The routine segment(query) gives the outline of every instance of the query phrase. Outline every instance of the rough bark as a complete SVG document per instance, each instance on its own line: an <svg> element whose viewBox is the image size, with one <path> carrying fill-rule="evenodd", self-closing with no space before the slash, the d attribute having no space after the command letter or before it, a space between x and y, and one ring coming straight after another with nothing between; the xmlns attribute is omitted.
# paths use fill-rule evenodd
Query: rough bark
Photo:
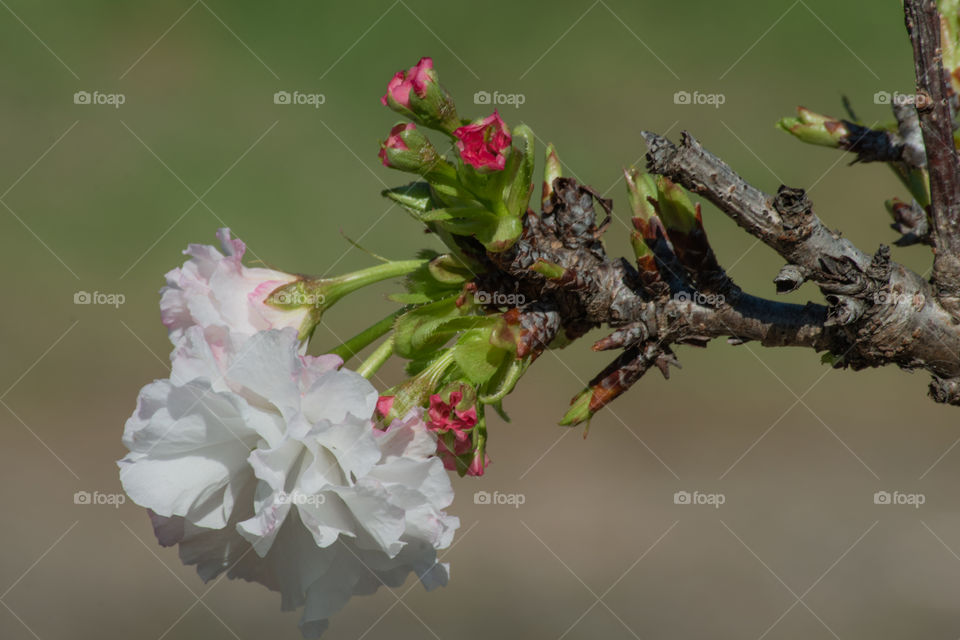
<svg viewBox="0 0 960 640"><path fill-rule="evenodd" d="M708 200L748 232L777 252L787 262L774 279L778 293L792 291L808 280L818 286L826 304L797 305L756 297L742 291L723 271L707 241L698 210L692 230L665 229L658 216L634 221L649 251L638 252L637 264L608 257L601 239L613 205L590 188L568 178L556 178L546 193L542 214L527 214L522 237L509 251L479 255L488 268L476 283L484 289L523 294L528 303L510 312L511 322L519 326L518 357L536 357L549 345L580 337L594 327L607 326L614 332L594 345L594 350L623 350L589 385L590 414L610 402L655 366L666 375L669 364L676 364L673 345L705 346L713 338L724 337L736 345L751 340L769 347L794 346L830 352L833 366L860 369L893 364L907 370L923 369L934 375L929 394L937 401L960 405L960 168L953 143L952 96L944 80L939 47L939 18L933 0L904 0L906 22L915 51L918 88L915 104L895 104L899 133L881 132L845 123L855 135L848 146L863 161L884 161L913 170L929 170L931 199L930 218L916 205L896 204L894 226L904 234L903 244L923 242L935 248L934 274L931 283L891 259L889 247L881 246L871 256L822 224L804 190L781 186L775 196L756 189L684 131L679 145L651 132L642 134L648 146L647 169ZM607 218L598 225L596 203Z"/></svg>
<svg viewBox="0 0 960 640"><path fill-rule="evenodd" d="M944 304L955 314L960 313L960 167L953 137L953 121L950 105L951 94L942 64L941 35L941 20L934 0L905 0L904 5L906 26L913 46L917 91L916 105L927 157L927 166L930 178L931 214L934 229L933 242L935 253L932 282Z"/></svg>

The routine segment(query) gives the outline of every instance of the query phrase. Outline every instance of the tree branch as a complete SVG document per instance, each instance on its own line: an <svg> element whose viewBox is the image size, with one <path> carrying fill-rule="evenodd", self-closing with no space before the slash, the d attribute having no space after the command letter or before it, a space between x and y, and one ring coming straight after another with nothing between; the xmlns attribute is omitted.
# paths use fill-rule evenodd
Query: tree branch
<svg viewBox="0 0 960 640"><path fill-rule="evenodd" d="M753 340L769 347L795 346L830 352L836 366L857 369L895 364L906 369L924 368L943 381L934 390L934 398L960 403L960 393L950 392L960 374L960 328L934 298L929 286L918 275L891 261L885 246L871 258L821 224L803 191L782 187L774 198L745 183L732 169L686 134L680 148L655 134L644 134L650 145L649 167L710 200L750 232L778 251L790 264L778 277L783 290L793 290L805 276L819 285L829 305L798 305L758 298L743 292L725 276L717 278L718 264L699 253L693 263L676 242L660 247L671 254L656 258L656 274L639 271L623 259L608 259L600 238L604 225L597 226L593 201L609 207L594 191L567 178L557 178L543 215L527 214L522 237L508 252L480 254L488 266L475 282L482 290L522 294L529 303L508 313L506 318L518 328L518 354L536 356L556 339L572 340L601 325L616 330L593 347L597 350L624 349L620 356L591 381L584 411L594 412L618 396L654 365L662 371L675 361L670 345L704 346L716 337L727 337L734 345ZM709 295L697 286L698 274L684 272L692 263L711 271ZM535 266L550 263L549 276ZM586 412L568 420L571 424L589 416Z"/></svg>
<svg viewBox="0 0 960 640"><path fill-rule="evenodd" d="M528 302L504 314L517 342L518 357L533 359L549 346L557 347L603 325L614 331L594 345L594 350L623 350L575 398L563 424L583 422L655 367L665 375L676 362L673 345L705 346L714 338L725 337L735 345L752 340L769 347L792 346L830 352L833 366L856 370L893 364L907 370L922 369L934 375L929 394L937 401L960 405L960 165L954 145L950 98L941 63L940 18L933 0L904 0L906 22L914 48L918 89L916 99L893 104L899 132L875 131L801 110L800 118L782 125L796 135L821 143L825 140L857 153L860 161L886 161L914 179L929 171L931 226L919 204L892 203L896 227L908 242L932 242L936 253L932 286L916 273L891 260L889 248L883 245L871 256L822 224L804 190L781 186L773 196L756 189L684 131L679 145L647 131L647 171L667 179L645 187L628 172L636 232L631 238L637 258L636 267L625 260L608 258L601 237L612 214L612 203L573 179L557 177L546 187L541 216L528 211L519 240L505 252L487 252L474 240L473 255L486 264L474 285L488 291L519 294ZM749 233L776 251L787 263L775 278L777 292L794 291L806 280L817 284L827 304L786 304L745 294L724 272L707 240L699 207L675 198L675 183L707 199ZM607 220L598 225L594 204L603 208Z"/></svg>
<svg viewBox="0 0 960 640"><path fill-rule="evenodd" d="M933 222L933 240L935 255L932 283L946 304L955 315L960 311L960 168L953 137L953 123L950 105L950 95L943 69L941 43L941 19L934 0L904 0L904 9L906 26L913 46L917 91L916 103L926 152L930 183L931 206L930 211Z"/></svg>
<svg viewBox="0 0 960 640"><path fill-rule="evenodd" d="M648 167L651 172L664 175L706 198L726 213L742 227L774 249L808 279L818 284L828 303L828 323L843 325L852 345L848 365L857 368L894 363L906 368L924 368L941 377L953 378L960 374L960 330L920 276L889 259L889 252L884 246L871 258L836 233L829 231L812 211L812 206L802 190L782 187L774 198L750 186L727 165L686 133L679 148L658 135L645 133L649 147Z"/></svg>

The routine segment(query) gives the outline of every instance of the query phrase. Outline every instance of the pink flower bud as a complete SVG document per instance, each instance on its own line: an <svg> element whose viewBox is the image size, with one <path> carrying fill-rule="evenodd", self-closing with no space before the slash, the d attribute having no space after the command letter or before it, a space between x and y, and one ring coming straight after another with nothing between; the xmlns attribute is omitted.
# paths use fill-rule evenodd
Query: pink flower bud
<svg viewBox="0 0 960 640"><path fill-rule="evenodd" d="M388 137L382 144L378 156L386 167L419 174L429 178L444 175L453 178L456 170L437 154L436 150L425 135L412 123L401 123L392 128Z"/></svg>
<svg viewBox="0 0 960 640"><path fill-rule="evenodd" d="M397 72L388 84L387 92L381 99L381 103L385 106L389 106L390 97L398 104L405 108L410 110L410 90L414 90L420 98L425 98L427 87L434 79L429 72L433 67L432 58L425 57L407 71Z"/></svg>
<svg viewBox="0 0 960 640"><path fill-rule="evenodd" d="M420 98L424 98L429 84L435 81L434 74L429 73L433 68L433 62L431 57L423 57L415 66L410 69L407 76L410 81L415 92Z"/></svg>
<svg viewBox="0 0 960 640"><path fill-rule="evenodd" d="M434 69L432 58L425 57L408 70L397 72L387 85L387 92L381 99L381 103L408 118L424 126L443 131L449 135L461 122L457 115L456 108L451 96L440 86L437 73Z"/></svg>
<svg viewBox="0 0 960 640"><path fill-rule="evenodd" d="M390 411L393 405L396 396L379 396L376 405L376 412L381 416L386 416Z"/></svg>
<svg viewBox="0 0 960 640"><path fill-rule="evenodd" d="M482 476L487 465L488 467L491 463L490 457L484 454L481 458L480 452L475 452L473 457L467 470L467 475L472 476Z"/></svg>
<svg viewBox="0 0 960 640"><path fill-rule="evenodd" d="M504 169L506 160L505 151L510 148L512 138L506 126L496 110L493 114L475 123L462 126L453 131L453 135L457 138L456 146L463 161L477 169L499 171Z"/></svg>
<svg viewBox="0 0 960 640"><path fill-rule="evenodd" d="M388 149L394 150L405 151L409 150L409 148L400 135L405 131L416 128L413 123L402 123L395 126L391 129L390 134L385 142L381 145L381 149L378 155L381 159L384 166L390 167L393 166L389 160L388 155Z"/></svg>

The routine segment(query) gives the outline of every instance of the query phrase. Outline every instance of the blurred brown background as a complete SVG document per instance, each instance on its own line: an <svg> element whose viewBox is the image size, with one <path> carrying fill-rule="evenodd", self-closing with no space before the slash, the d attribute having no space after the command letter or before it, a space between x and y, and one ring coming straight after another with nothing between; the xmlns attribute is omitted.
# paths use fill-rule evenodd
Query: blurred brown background
<svg viewBox="0 0 960 640"><path fill-rule="evenodd" d="M903 192L884 166L845 167L851 157L799 144L772 126L798 104L841 116L840 97L847 93L867 124L891 118L875 91L910 91L912 64L898 3L815 0L642 2L558 0L550 3L337 2L32 2L2 0L0 24L4 89L0 94L0 249L6 274L0 360L1 487L0 637L9 639L298 638L297 614L280 614L278 597L256 585L224 581L209 586L154 541L145 513L139 507L74 504L75 491L117 493L121 430L141 386L165 374L169 344L159 319L157 291L189 242L213 242L216 228L229 225L264 262L292 272L342 272L371 264L340 232L376 253L401 258L428 242L410 220L379 197L380 189L406 179L379 166L375 151L396 117L378 103L390 75L429 54L465 115L486 115L490 106L471 104L476 91L524 94L524 105L500 107L508 123L528 122L543 141L554 141L570 173L615 197L620 218L607 235L611 253L628 253L621 168L642 158L641 129L677 134L687 128L761 189L786 184L808 188L822 218L867 251L894 240L881 202ZM490 424L493 464L485 478L454 480L462 529L445 558L453 564L451 585L429 595L416 583L355 600L333 621L326 638L956 638L960 633L960 587L959 412L926 399L927 377L888 369L856 373L830 370L811 352L715 345L679 353L683 366L668 383L652 375L594 420L589 437L555 426L571 397L607 360L584 342L541 358L506 405L514 422ZM721 260L745 290L770 297L780 260L707 205L703 217ZM315 351L390 311L383 287L344 301L329 314ZM325 95L320 107L274 104L277 90ZM521 507L474 504L480 490L524 495ZM674 504L677 491L724 495L722 507ZM877 491L924 495L921 507L874 504ZM723 106L674 104L677 91L723 94ZM121 306L73 304L80 291L124 295ZM895 257L924 273L931 261L926 248L895 250ZM79 91L124 95L120 107L73 102ZM790 297L798 302L819 297L809 285ZM394 366L380 375L389 384L400 377Z"/></svg>

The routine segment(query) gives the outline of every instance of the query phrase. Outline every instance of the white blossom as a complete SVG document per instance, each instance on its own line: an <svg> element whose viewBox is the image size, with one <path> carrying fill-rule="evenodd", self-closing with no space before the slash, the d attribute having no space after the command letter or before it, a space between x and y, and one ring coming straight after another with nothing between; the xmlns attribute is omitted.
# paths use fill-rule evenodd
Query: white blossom
<svg viewBox="0 0 960 640"><path fill-rule="evenodd" d="M437 562L437 550L448 547L460 521L443 510L454 500L449 478L436 454L436 438L427 428L419 408L381 430L372 420L378 393L365 377L344 368L338 356L306 356L298 339L296 318L272 313L258 292L285 283L287 274L242 266L243 245L225 230L220 235L226 254L206 246L191 246L186 265L169 273L161 307L174 344L170 379L154 381L141 390L135 412L126 423L123 440L130 453L119 462L122 485L133 501L149 509L158 540L165 546L178 544L182 562L195 565L204 581L221 574L258 582L281 593L283 609L304 608L301 627L305 637L315 637L327 627L327 619L356 594L372 593L381 584L398 586L414 571L428 589L447 583L448 565Z"/></svg>

